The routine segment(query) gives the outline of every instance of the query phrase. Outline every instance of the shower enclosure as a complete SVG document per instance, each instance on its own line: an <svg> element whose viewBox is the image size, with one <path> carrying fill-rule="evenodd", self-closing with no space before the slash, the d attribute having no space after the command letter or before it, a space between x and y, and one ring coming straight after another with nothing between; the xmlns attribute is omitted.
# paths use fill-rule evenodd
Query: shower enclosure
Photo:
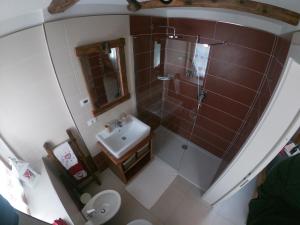
<svg viewBox="0 0 300 225"><path fill-rule="evenodd" d="M289 44L275 35L253 29L240 27L236 25L210 21L175 18L166 18L142 16L131 16L130 21L133 40L135 67L137 109L139 118L152 127L155 133L154 140L154 153L173 167L184 177L204 191L208 189L216 174L220 174L236 154L253 129L264 110L274 90L284 62ZM254 37L250 38L246 36L249 32ZM264 44L256 42L260 39ZM235 35L240 35L238 39Z"/></svg>
<svg viewBox="0 0 300 225"><path fill-rule="evenodd" d="M204 88L204 84L208 61L211 45L226 44L222 42L210 43L201 42L197 36L193 36L177 35L175 27L167 26L162 27L171 33L164 35L151 36L150 43L153 48L151 52L151 62L149 71L150 87L137 87L137 93L143 92L137 95L138 109L140 118L149 124L152 124L152 128L156 129L156 138L154 138L154 152L162 159L179 171L180 174L202 189L207 189L213 176L217 169L221 160L209 153L201 146L209 145L197 135L204 132L199 121L201 107L205 100L207 94ZM216 155L220 154L216 146L214 150ZM149 69L138 71L144 74ZM199 171L191 174L189 170ZM141 38L136 36L134 39Z"/></svg>

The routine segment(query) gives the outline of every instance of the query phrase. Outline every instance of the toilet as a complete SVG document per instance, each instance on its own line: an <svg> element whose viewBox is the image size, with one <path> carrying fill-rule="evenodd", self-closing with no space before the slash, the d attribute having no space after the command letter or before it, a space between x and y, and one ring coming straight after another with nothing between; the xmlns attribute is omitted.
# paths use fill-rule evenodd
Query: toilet
<svg viewBox="0 0 300 225"><path fill-rule="evenodd" d="M132 221L126 225L151 225L153 224L148 221L143 219L138 219L133 221Z"/></svg>

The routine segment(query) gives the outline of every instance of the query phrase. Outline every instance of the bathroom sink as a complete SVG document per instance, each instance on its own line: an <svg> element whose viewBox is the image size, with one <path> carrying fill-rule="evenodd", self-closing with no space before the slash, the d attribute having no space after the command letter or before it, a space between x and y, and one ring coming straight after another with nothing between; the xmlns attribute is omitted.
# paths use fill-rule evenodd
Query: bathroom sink
<svg viewBox="0 0 300 225"><path fill-rule="evenodd" d="M120 208L121 204L121 198L119 193L113 190L106 190L97 194L91 199L89 201L84 207L82 210L84 217L94 225L100 225L105 223L116 215Z"/></svg>
<svg viewBox="0 0 300 225"><path fill-rule="evenodd" d="M133 147L150 134L150 127L144 123L133 116L128 115L128 121L121 127L117 127L110 132L106 128L104 131L100 132L96 135L97 140L116 158L120 158Z"/></svg>

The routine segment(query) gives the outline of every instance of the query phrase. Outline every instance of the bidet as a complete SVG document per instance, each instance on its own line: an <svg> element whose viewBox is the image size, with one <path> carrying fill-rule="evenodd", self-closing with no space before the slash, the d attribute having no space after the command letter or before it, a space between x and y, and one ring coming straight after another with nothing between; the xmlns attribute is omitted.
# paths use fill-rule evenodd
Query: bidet
<svg viewBox="0 0 300 225"><path fill-rule="evenodd" d="M88 221L87 225L100 225L105 223L109 220L114 217L119 210L121 205L121 199L120 195L117 191L111 190L107 190L100 192L94 196L92 198L84 207L81 212Z"/></svg>

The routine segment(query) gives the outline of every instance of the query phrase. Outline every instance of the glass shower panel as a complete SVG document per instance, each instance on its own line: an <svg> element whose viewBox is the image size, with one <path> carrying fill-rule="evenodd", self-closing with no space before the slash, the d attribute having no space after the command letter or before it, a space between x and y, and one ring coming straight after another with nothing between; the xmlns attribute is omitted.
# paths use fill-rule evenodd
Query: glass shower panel
<svg viewBox="0 0 300 225"><path fill-rule="evenodd" d="M157 80L163 83L163 87L161 107L161 124L168 129L185 138L187 144L191 138L195 125L197 113L200 105L201 95L203 92L203 84L208 60L209 46L203 44L197 43L197 37L188 36L175 39L167 38L165 41L163 69L159 70L164 73L157 75Z"/></svg>
<svg viewBox="0 0 300 225"><path fill-rule="evenodd" d="M175 36L178 38L171 38L167 35L159 34L161 35L152 35L149 41L150 46L149 51L140 51L135 55L136 67L136 79L137 107L140 118L154 129L161 126L184 138L184 142L186 146L193 136L193 131L196 126L196 120L204 95L203 85L208 63L208 57L210 49L210 45L198 43L198 36ZM140 48L142 42L146 47L149 37L140 36L135 39L135 49ZM141 70L139 64L146 64Z"/></svg>

